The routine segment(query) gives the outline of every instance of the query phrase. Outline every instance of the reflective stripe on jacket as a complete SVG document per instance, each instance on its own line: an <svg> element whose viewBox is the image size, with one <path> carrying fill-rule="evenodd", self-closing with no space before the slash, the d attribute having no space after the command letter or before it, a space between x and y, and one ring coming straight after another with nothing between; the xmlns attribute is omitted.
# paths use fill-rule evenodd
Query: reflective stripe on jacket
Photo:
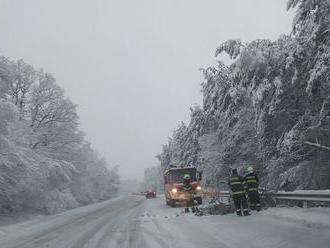
<svg viewBox="0 0 330 248"><path fill-rule="evenodd" d="M253 173L249 173L251 174L246 175L244 179L244 185L247 191L250 192L258 192L259 182L258 177Z"/></svg>
<svg viewBox="0 0 330 248"><path fill-rule="evenodd" d="M243 182L244 184L243 178L241 176L235 175L236 176L231 176L228 183L232 192L232 195L240 195L245 193L244 187Z"/></svg>

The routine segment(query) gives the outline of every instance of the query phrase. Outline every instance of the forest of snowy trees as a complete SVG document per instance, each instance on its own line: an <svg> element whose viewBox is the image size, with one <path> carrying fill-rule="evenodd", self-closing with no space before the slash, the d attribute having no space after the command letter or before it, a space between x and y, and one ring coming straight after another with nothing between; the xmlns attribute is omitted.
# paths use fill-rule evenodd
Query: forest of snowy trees
<svg viewBox="0 0 330 248"><path fill-rule="evenodd" d="M63 90L56 82L53 76L40 70L35 70L31 65L27 64L22 60L14 61L4 57L0 57L0 202L0 212L7 212L33 210L49 214L110 198L117 191L119 182L117 168L109 170L106 163L91 147L90 143L85 140L84 135L79 129L79 120L75 104L65 95Z"/></svg>
<svg viewBox="0 0 330 248"><path fill-rule="evenodd" d="M225 51L234 61L229 67L219 61L217 66L203 69L205 79L202 85L203 103L201 107L197 106L191 109L191 118L188 125L182 124L176 129L158 157L163 168L171 164L179 166L192 163L204 171L204 184L219 187L221 182L228 178L230 168L237 167L243 174L245 166L254 165L262 179L262 185L271 189L293 190L298 189L321 189L330 188L330 151L317 146L330 146L330 36L330 0L288 0L287 9L294 8L296 12L291 35L282 35L276 41L264 40L256 40L246 43L239 40L230 40L223 43L216 49L216 57Z"/></svg>

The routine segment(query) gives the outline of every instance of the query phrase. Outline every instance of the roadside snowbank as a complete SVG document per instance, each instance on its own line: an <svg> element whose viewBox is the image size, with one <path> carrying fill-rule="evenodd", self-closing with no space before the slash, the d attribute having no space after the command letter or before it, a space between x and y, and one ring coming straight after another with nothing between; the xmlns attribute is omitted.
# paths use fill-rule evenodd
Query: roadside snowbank
<svg viewBox="0 0 330 248"><path fill-rule="evenodd" d="M299 223L309 227L324 229L330 229L330 208L302 208L294 207L292 208L270 208L265 211L260 212L260 215L272 217L277 219L284 220L290 222Z"/></svg>
<svg viewBox="0 0 330 248"><path fill-rule="evenodd" d="M252 211L251 216L245 217L239 217L234 214L197 216L192 213L183 214L183 209L178 207L172 208L166 206L162 197L146 201L145 212L140 216L141 223L141 227L145 243L144 247L150 247L154 248L159 247L212 247L217 248L222 247L271 248L286 247L295 248L312 247L325 248L329 247L330 238L329 234L330 216L330 208L310 208L306 209L296 208L272 208L259 212Z"/></svg>

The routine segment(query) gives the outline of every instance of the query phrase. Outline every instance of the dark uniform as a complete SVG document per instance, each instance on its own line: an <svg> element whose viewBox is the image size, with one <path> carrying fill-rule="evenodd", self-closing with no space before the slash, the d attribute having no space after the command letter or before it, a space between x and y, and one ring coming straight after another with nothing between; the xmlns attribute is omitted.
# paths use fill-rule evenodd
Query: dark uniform
<svg viewBox="0 0 330 248"><path fill-rule="evenodd" d="M183 189L188 192L191 192L193 189L191 183L191 179L190 175L186 174L184 177L183 184Z"/></svg>
<svg viewBox="0 0 330 248"><path fill-rule="evenodd" d="M191 183L184 182L183 187L184 190L188 192L192 192L193 188L191 184Z"/></svg>
<svg viewBox="0 0 330 248"><path fill-rule="evenodd" d="M244 185L248 194L249 201L251 210L255 210L260 211L261 209L260 198L258 190L259 186L259 181L257 176L252 172L253 173L250 173L244 177Z"/></svg>
<svg viewBox="0 0 330 248"><path fill-rule="evenodd" d="M194 204L194 200L192 195L193 189L192 185L191 184L191 179L190 175L186 174L187 175L184 175L183 185L183 189L189 196L189 197L185 203L186 203L185 210L185 212L189 212L189 206L193 206Z"/></svg>
<svg viewBox="0 0 330 248"><path fill-rule="evenodd" d="M231 194L235 205L236 210L236 214L240 216L242 215L242 211L245 216L250 214L249 213L249 212L247 200L245 195L244 182L243 177L239 176L236 169L235 168L232 172L232 176L229 178L229 182L228 183L232 192Z"/></svg>

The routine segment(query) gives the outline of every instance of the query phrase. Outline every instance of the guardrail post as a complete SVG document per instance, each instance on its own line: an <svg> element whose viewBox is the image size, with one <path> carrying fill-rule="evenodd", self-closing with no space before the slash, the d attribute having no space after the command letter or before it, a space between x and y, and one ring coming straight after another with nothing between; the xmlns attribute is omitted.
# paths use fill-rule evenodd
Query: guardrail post
<svg viewBox="0 0 330 248"><path fill-rule="evenodd" d="M308 206L308 202L307 201L303 201L303 208L307 208Z"/></svg>

